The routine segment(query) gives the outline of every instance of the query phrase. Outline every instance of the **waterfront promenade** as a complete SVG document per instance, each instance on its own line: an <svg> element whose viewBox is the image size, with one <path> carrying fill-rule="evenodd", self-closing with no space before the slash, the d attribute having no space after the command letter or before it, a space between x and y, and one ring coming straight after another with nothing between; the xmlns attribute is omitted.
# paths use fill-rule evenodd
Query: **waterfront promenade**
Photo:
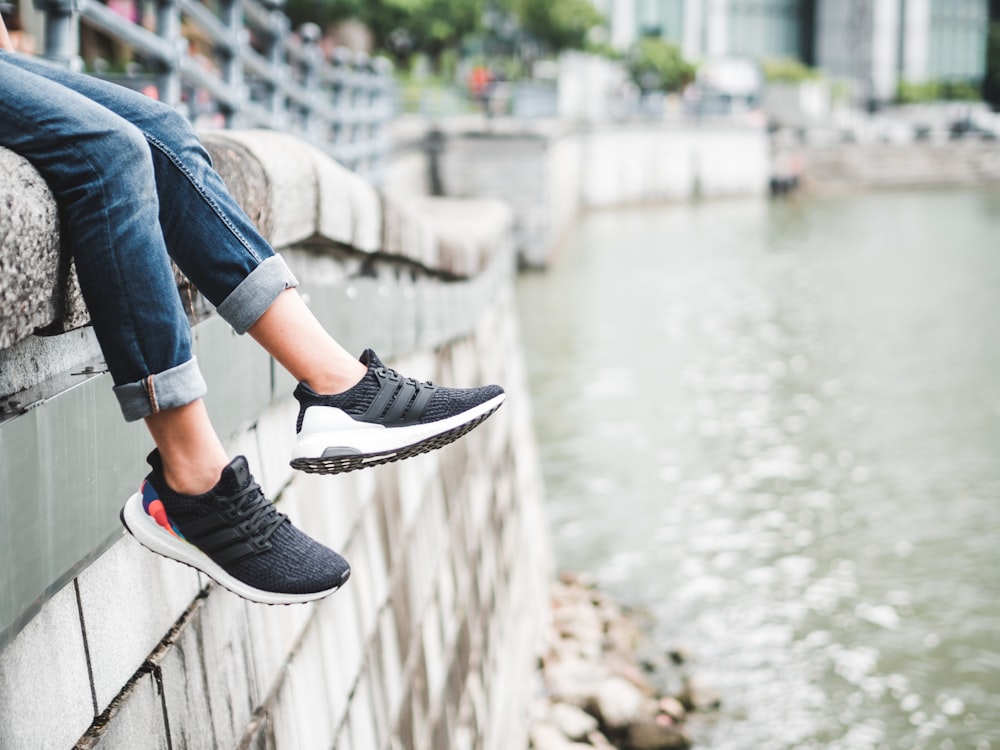
<svg viewBox="0 0 1000 750"><path fill-rule="evenodd" d="M525 748L529 730L527 709L553 572L514 288L517 265L544 267L552 262L582 212L629 205L766 195L771 146L761 128L644 123L590 125L504 120L440 122L441 150L411 149L388 163L380 191L294 136L268 131L206 132L206 144L235 195L294 269L317 316L353 351L372 345L402 369L444 383L502 382L511 401L479 431L438 454L344 478L295 477L283 459L292 439L294 383L267 358L230 332L182 278L179 287L192 315L197 351L210 385L213 416L232 450L263 464L263 487L296 522L355 561L354 576L344 591L317 606L274 608L246 604L192 572L148 554L120 533L116 511L141 478L146 439L141 430L122 424L79 298L70 269L59 253L57 214L44 184L25 162L4 151L0 235L4 316L0 331L0 509L5 519L0 556L0 748L72 747ZM428 197L430 174L437 174L441 196ZM683 247L684 235L661 239Z"/></svg>

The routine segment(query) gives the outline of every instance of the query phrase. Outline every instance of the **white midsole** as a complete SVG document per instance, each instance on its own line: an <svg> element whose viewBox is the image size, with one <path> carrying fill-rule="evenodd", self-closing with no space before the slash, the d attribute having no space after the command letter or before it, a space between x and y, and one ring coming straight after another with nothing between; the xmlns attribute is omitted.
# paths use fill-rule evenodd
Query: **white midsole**
<svg viewBox="0 0 1000 750"><path fill-rule="evenodd" d="M141 493L136 493L128 499L123 509L123 519L128 530L142 545L161 555L197 568L232 592L248 600L265 604L290 604L314 601L335 592L339 586L323 591L305 594L282 594L260 590L240 581L229 574L195 546L171 534L158 525L143 509Z"/></svg>
<svg viewBox="0 0 1000 750"><path fill-rule="evenodd" d="M291 458L321 458L328 448L340 448L348 452L355 451L360 454L379 454L408 447L471 422L499 407L506 398L506 394L500 394L492 399L452 417L428 423L397 427L390 427L358 421L338 408L323 406L309 406L304 416L301 432Z"/></svg>

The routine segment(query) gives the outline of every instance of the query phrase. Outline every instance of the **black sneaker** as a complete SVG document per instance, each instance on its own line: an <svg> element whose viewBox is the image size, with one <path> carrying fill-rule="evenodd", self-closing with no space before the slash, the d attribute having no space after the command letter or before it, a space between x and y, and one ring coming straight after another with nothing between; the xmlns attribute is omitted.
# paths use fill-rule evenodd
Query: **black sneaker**
<svg viewBox="0 0 1000 750"><path fill-rule="evenodd" d="M403 459L444 446L470 431L500 407L506 397L503 389L495 385L469 389L446 388L404 377L384 365L370 348L359 359L369 370L359 383L342 394L320 395L304 383L299 383L294 394L300 405L296 429L298 438L290 466L307 472L328 474L339 473Z"/></svg>
<svg viewBox="0 0 1000 750"><path fill-rule="evenodd" d="M301 532L268 501L251 475L245 457L238 456L225 468L217 485L204 495L190 496L172 492L163 478L161 457L155 450L147 459L152 469L139 491L128 500L120 514L123 525L144 546L157 553L200 570L234 593L251 601L268 604L287 604L307 602L322 598L334 592L348 580L350 567L344 558Z"/></svg>

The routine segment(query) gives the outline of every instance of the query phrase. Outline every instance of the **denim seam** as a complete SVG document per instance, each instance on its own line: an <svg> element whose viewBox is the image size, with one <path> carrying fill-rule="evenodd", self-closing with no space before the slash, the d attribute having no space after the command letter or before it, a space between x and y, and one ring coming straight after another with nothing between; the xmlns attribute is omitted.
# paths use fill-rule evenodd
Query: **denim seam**
<svg viewBox="0 0 1000 750"><path fill-rule="evenodd" d="M142 131L147 141L167 158L189 182L224 225L248 252L257 263L262 263L262 258L238 229L221 210L218 205L204 189L200 183L174 152L161 141L147 132Z"/></svg>
<svg viewBox="0 0 1000 750"><path fill-rule="evenodd" d="M155 388L154 377L151 373L145 380L144 384L149 398L150 406L153 414L160 412L156 397Z"/></svg>
<svg viewBox="0 0 1000 750"><path fill-rule="evenodd" d="M76 148L71 139L66 139L66 146L76 154L80 160L95 175L97 184L102 196L102 205L108 204L107 193L102 171L96 168L85 152ZM102 209L102 232L105 236L105 243L111 255L116 257L115 245L108 230L111 223L106 210ZM141 337L134 335L131 344L135 348L142 360L143 368L148 372L149 368L148 364L149 360L144 349ZM45 129L45 124L26 120L19 112L11 111L7 113L22 121L26 127ZM121 274L121 264L114 261L113 265L117 283L119 288L127 288ZM137 332L139 327L131 304L126 303L131 325L130 331Z"/></svg>

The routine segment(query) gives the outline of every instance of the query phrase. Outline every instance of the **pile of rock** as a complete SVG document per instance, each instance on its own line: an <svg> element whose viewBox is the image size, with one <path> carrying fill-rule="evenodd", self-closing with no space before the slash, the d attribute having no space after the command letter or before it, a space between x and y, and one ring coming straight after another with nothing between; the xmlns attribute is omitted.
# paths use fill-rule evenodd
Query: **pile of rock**
<svg viewBox="0 0 1000 750"><path fill-rule="evenodd" d="M579 577L565 575L553 586L552 619L540 666L542 688L533 708L531 746L535 750L584 750L589 747L604 750L684 750L692 745L683 727L688 711L718 707L717 697L692 685L686 677L678 676L679 692L671 696L654 687L651 676L662 668L639 655L644 638L634 618L623 612L610 598ZM673 653L670 660L676 667L684 658Z"/></svg>

